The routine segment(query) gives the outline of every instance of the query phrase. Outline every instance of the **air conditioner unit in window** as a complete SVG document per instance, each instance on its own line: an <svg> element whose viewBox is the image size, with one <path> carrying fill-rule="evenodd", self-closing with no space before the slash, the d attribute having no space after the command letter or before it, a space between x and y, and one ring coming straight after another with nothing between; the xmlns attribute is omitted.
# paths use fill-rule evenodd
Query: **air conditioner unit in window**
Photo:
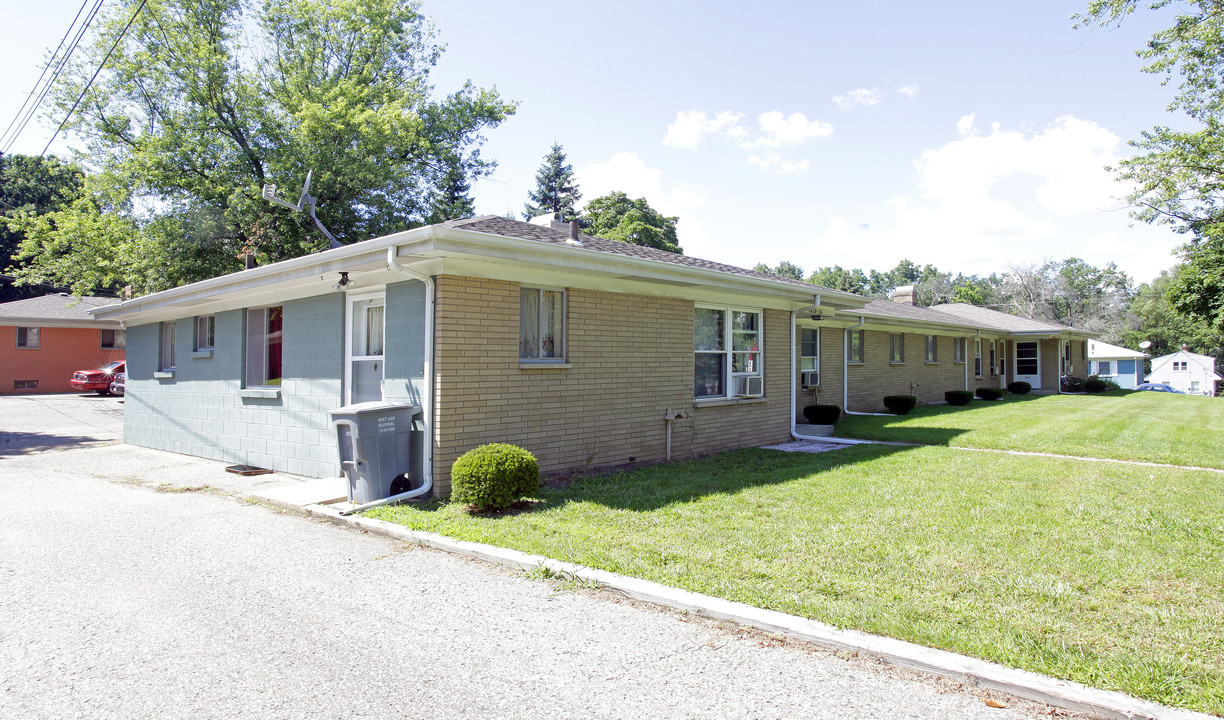
<svg viewBox="0 0 1224 720"><path fill-rule="evenodd" d="M801 372L801 384L803 388L811 388L819 386L820 382L819 374L819 370L806 370Z"/></svg>
<svg viewBox="0 0 1224 720"><path fill-rule="evenodd" d="M763 378L759 376L742 376L734 378L734 395L738 397L755 397L763 395Z"/></svg>

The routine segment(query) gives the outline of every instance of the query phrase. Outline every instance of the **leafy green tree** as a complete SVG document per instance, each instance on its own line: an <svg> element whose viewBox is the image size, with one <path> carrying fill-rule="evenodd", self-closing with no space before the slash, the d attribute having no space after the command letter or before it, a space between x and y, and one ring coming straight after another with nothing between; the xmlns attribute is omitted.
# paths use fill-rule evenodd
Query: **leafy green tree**
<svg viewBox="0 0 1224 720"><path fill-rule="evenodd" d="M84 177L79 167L52 156L44 158L20 155L0 155L0 270L6 269L24 237L21 232L11 229L4 220L22 214L38 216L61 209L80 196Z"/></svg>
<svg viewBox="0 0 1224 720"><path fill-rule="evenodd" d="M772 268L764 263L758 263L752 270L775 275L793 280L804 281L802 268L788 261L783 261L777 266Z"/></svg>
<svg viewBox="0 0 1224 720"><path fill-rule="evenodd" d="M848 270L836 265L817 269L807 277L809 283L835 290L862 295L868 295L867 287L868 279L864 272L860 269Z"/></svg>
<svg viewBox="0 0 1224 720"><path fill-rule="evenodd" d="M1183 130L1160 125L1143 132L1141 138L1130 143L1139 153L1119 163L1117 177L1134 189L1129 197L1135 218L1148 223L1166 225L1191 239L1178 250L1189 271L1179 274L1169 286L1173 304L1184 312L1206 320L1224 331L1224 101L1224 10L1216 0L1185 0L1177 4L1179 11L1171 27L1160 29L1137 55L1147 62L1142 71L1163 76L1166 84L1176 82L1177 92L1167 109L1198 121L1195 128ZM1086 12L1075 17L1077 26L1108 26L1118 24L1144 4L1153 11L1173 5L1172 0L1090 0Z"/></svg>
<svg viewBox="0 0 1224 720"><path fill-rule="evenodd" d="M650 206L644 198L631 199L623 192L616 191L588 202L579 221L591 234L627 243L655 248L678 254L683 252L678 244L677 229L678 217L666 217Z"/></svg>
<svg viewBox="0 0 1224 720"><path fill-rule="evenodd" d="M505 120L516 108L495 92L467 85L444 97L435 97L428 77L441 52L417 2L401 0L266 0L258 5L240 0L158 0L136 13L139 0L121 0L96 22L96 37L55 92L58 115L63 116L126 23L135 18L68 126L85 143L89 159L112 183L131 187L134 202L118 206L92 201L105 212L119 212L130 226L143 228L139 243L170 243L152 255L171 259L187 240L198 245L174 276L195 280L241 268L241 252L252 248L261 261L281 260L325 247L327 240L286 210L270 205L259 196L264 183L278 184L292 202L308 171L313 171L311 193L318 197L318 217L342 242L354 242L420 225L431 214L437 190L457 168L467 182L490 171L493 165L479 157L484 132ZM37 235L68 255L55 259L35 246L21 252L36 265L29 273L59 280L90 277L98 243L75 245L59 242L52 228ZM207 230L171 238L165 231L188 220ZM155 287L160 279L128 277L136 287Z"/></svg>
<svg viewBox="0 0 1224 720"><path fill-rule="evenodd" d="M469 194L471 185L461 168L453 167L443 175L440 185L431 193L431 208L425 222L432 224L440 223L448 220L473 217L475 213L475 205Z"/></svg>
<svg viewBox="0 0 1224 720"><path fill-rule="evenodd" d="M536 189L528 192L530 202L524 205L524 219L529 220L533 217L550 214L559 216L561 221L568 222L579 218L577 207L581 197L572 166L566 162L567 158L562 146L555 141L536 174Z"/></svg>
<svg viewBox="0 0 1224 720"><path fill-rule="evenodd" d="M1154 357L1172 353L1186 345L1193 352L1215 356L1217 361L1224 360L1224 335L1202 318L1189 316L1178 311L1170 301L1170 289L1179 282L1180 276L1188 271L1185 266L1179 265L1164 271L1149 284L1141 284L1134 295L1130 307L1135 326L1122 334L1119 344L1136 349L1141 341L1150 341L1152 346L1145 351Z"/></svg>

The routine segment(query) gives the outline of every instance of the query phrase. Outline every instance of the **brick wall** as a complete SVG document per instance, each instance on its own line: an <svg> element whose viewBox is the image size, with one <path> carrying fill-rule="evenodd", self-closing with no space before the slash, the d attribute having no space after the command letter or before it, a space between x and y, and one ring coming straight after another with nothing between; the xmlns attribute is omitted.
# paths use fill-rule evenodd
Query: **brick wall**
<svg viewBox="0 0 1224 720"><path fill-rule="evenodd" d="M671 408L686 415L672 426L672 456L676 458L785 440L789 435L789 312L764 312L765 399L699 407L693 399L693 302L577 289L567 290L567 368L521 367L518 356L519 285L509 282L442 275L437 279L435 409L435 481L438 493L448 494L450 465L461 453L488 441L519 444L535 454L545 472L663 460L666 455L666 409Z"/></svg>
<svg viewBox="0 0 1224 720"><path fill-rule="evenodd" d="M76 328L40 327L39 348L16 348L17 328L13 326L0 326L0 394L13 394L75 392L69 384L75 370L98 368L125 358L125 349L102 349L100 328ZM15 381L37 381L38 385L36 389L15 389Z"/></svg>
<svg viewBox="0 0 1224 720"><path fill-rule="evenodd" d="M887 395L915 395L922 404L944 401L944 393L949 390L965 390L965 363L953 363L954 338L950 336L937 336L937 362L925 363L925 335L905 333L905 361L901 363L890 363L890 332L869 330L864 332L864 363L850 363L848 368L849 390L848 410L863 412L880 412L885 410L882 401ZM997 385L997 378L992 382L989 378L977 379L973 377L973 342L969 339L967 346L969 369L969 389ZM987 350L983 349L984 372L989 373Z"/></svg>

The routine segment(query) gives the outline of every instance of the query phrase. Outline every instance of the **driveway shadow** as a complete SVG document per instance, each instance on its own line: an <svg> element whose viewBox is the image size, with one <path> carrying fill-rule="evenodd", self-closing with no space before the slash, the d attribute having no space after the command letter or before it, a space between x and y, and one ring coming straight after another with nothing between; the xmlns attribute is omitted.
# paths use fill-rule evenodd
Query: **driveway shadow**
<svg viewBox="0 0 1224 720"><path fill-rule="evenodd" d="M52 450L63 450L115 442L115 439L75 435L71 436L26 432L0 431L0 457L27 455Z"/></svg>

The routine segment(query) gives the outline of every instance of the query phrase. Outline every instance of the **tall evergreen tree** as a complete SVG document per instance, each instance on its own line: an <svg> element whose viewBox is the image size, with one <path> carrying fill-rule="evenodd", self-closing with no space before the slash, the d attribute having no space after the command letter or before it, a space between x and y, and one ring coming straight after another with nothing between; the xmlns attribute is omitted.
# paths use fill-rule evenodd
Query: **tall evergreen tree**
<svg viewBox="0 0 1224 720"><path fill-rule="evenodd" d="M451 166L440 178L438 187L431 192L431 206L425 221L430 225L454 219L474 217L476 205L469 195L471 184L462 168Z"/></svg>
<svg viewBox="0 0 1224 720"><path fill-rule="evenodd" d="M529 203L524 205L524 218L529 220L533 217L549 214L559 215L561 220L565 222L578 219L577 205L581 197L574 175L572 166L566 162L566 155L561 145L555 141L536 175L536 189L529 192Z"/></svg>

